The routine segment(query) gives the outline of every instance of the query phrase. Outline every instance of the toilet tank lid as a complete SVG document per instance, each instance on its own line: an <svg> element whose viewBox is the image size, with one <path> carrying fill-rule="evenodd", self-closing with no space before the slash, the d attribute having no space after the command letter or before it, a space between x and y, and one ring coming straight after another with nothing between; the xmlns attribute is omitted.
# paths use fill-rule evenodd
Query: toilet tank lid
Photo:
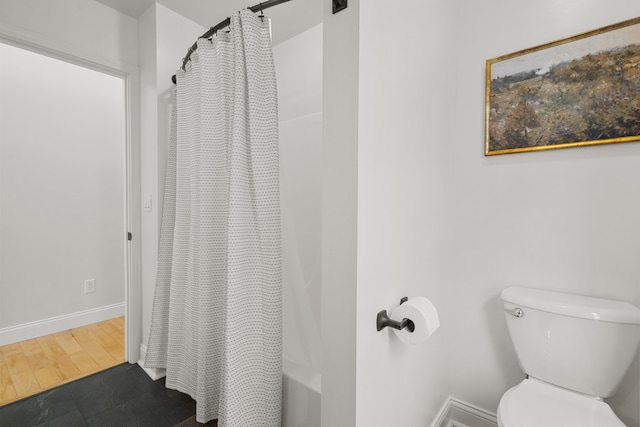
<svg viewBox="0 0 640 427"><path fill-rule="evenodd" d="M503 301L521 306L562 315L606 322L633 324L640 324L640 309L628 302L591 297L522 287L510 287L502 291L501 297Z"/></svg>

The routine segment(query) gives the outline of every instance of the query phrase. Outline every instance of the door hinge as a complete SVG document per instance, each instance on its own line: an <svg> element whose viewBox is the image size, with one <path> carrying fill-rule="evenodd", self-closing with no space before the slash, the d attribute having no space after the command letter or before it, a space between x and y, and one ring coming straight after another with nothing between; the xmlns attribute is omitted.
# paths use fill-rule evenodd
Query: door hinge
<svg viewBox="0 0 640 427"><path fill-rule="evenodd" d="M127 240L130 241L132 240L132 234L131 232L127 232Z"/></svg>

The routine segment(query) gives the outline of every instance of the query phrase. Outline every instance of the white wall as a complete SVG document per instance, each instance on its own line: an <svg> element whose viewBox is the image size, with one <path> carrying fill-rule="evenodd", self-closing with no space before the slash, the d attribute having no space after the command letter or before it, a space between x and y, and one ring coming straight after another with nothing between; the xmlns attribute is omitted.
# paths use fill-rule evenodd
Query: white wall
<svg viewBox="0 0 640 427"><path fill-rule="evenodd" d="M434 421L448 394L448 368L455 369L447 363L445 352L451 329L447 321L426 343L416 346L403 345L389 328L377 333L375 323L377 311L396 307L401 297L426 296L446 317L448 267L443 261L443 250L449 239L444 226L450 215L447 189L448 167L446 163L454 103L455 83L449 66L455 59L451 45L442 41L451 39L453 6L448 1L404 1L402 7L390 7L386 1L368 1L360 3L360 46L358 156L358 231L357 426L386 425L425 426Z"/></svg>
<svg viewBox="0 0 640 427"><path fill-rule="evenodd" d="M276 45L273 50L278 87L279 130L280 135L281 205L283 252L283 351L285 358L319 372L321 367L321 221L322 199L322 44L323 30L321 24Z"/></svg>
<svg viewBox="0 0 640 427"><path fill-rule="evenodd" d="M522 380L504 322L499 295L504 287L519 285L625 300L640 307L640 228L638 224L640 213L640 143L631 143L489 157L483 157L484 64L487 59L556 40L625 20L640 15L640 4L635 0L580 0L552 1L497 0L490 3L459 0L455 23L457 40L451 42L457 58L456 126L445 143L454 146L445 166L452 170L453 185L448 186L456 199L449 218L454 245L449 258L452 275L445 285L450 291L451 326L448 335L450 341L451 395L494 412L504 390ZM638 364L637 360L619 394L609 402L629 427L639 425Z"/></svg>
<svg viewBox="0 0 640 427"><path fill-rule="evenodd" d="M335 15L325 9L324 32L324 82L323 283L323 368L322 423L328 426L431 425L449 394L446 346L452 329L444 320L448 314L446 247L449 239L446 226L451 200L446 190L449 173L446 163L455 101L451 94L455 84L451 67L455 53L439 40L450 39L453 8L446 1L414 2L395 8L382 1L351 2L347 9ZM426 344L413 347L402 345L391 331L376 332L375 320L378 310L395 308L403 296L427 296L442 312L443 326Z"/></svg>
<svg viewBox="0 0 640 427"><path fill-rule="evenodd" d="M125 196L125 122L124 83L122 79L7 45L0 45L2 60L0 75L3 96L0 100L0 134L1 166L0 209L3 213L0 228L0 302L1 308L0 327L8 327L124 302ZM84 294L83 286L86 279L96 279L96 293Z"/></svg>
<svg viewBox="0 0 640 427"><path fill-rule="evenodd" d="M139 18L140 83L141 87L141 195L152 195L152 211L142 213L141 222L142 236L142 344L146 346L149 336L156 275L159 228L162 202L161 195L164 188L164 172L169 143L172 81L171 77L179 67L187 49L206 29L159 4L155 3Z"/></svg>
<svg viewBox="0 0 640 427"><path fill-rule="evenodd" d="M340 427L351 427L356 425L356 323L357 211L358 113L358 64L359 0L351 0L347 9L335 15L331 14L331 2L324 2L323 41L323 150L322 215L322 400L321 417L323 426Z"/></svg>
<svg viewBox="0 0 640 427"><path fill-rule="evenodd" d="M46 0L3 0L0 4L0 33L71 55L118 68L137 64L137 29L136 20L94 1L88 0L57 0L53 2Z"/></svg>

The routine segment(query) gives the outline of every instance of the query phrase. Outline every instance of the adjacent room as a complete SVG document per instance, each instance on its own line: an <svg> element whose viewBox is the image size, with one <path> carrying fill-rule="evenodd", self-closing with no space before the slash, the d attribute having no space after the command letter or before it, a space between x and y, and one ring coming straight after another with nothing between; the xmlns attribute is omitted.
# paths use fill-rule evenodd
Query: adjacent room
<svg viewBox="0 0 640 427"><path fill-rule="evenodd" d="M3 390L0 403L5 404L124 362L124 301L126 272L126 142L124 81L121 77L11 44L0 44L0 344Z"/></svg>

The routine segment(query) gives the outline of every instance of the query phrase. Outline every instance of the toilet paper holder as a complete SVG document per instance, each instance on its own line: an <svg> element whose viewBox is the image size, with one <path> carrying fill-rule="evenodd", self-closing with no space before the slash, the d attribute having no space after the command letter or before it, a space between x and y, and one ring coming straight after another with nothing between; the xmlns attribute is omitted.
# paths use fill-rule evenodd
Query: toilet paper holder
<svg viewBox="0 0 640 427"><path fill-rule="evenodd" d="M402 319L402 321L397 321L390 319L388 315L387 310L383 310L378 312L376 321L377 331L380 331L386 327L388 327L399 330L406 328L409 332L413 332L415 330L415 326L414 322L407 318ZM403 297L400 301L400 305L409 300L407 297Z"/></svg>

